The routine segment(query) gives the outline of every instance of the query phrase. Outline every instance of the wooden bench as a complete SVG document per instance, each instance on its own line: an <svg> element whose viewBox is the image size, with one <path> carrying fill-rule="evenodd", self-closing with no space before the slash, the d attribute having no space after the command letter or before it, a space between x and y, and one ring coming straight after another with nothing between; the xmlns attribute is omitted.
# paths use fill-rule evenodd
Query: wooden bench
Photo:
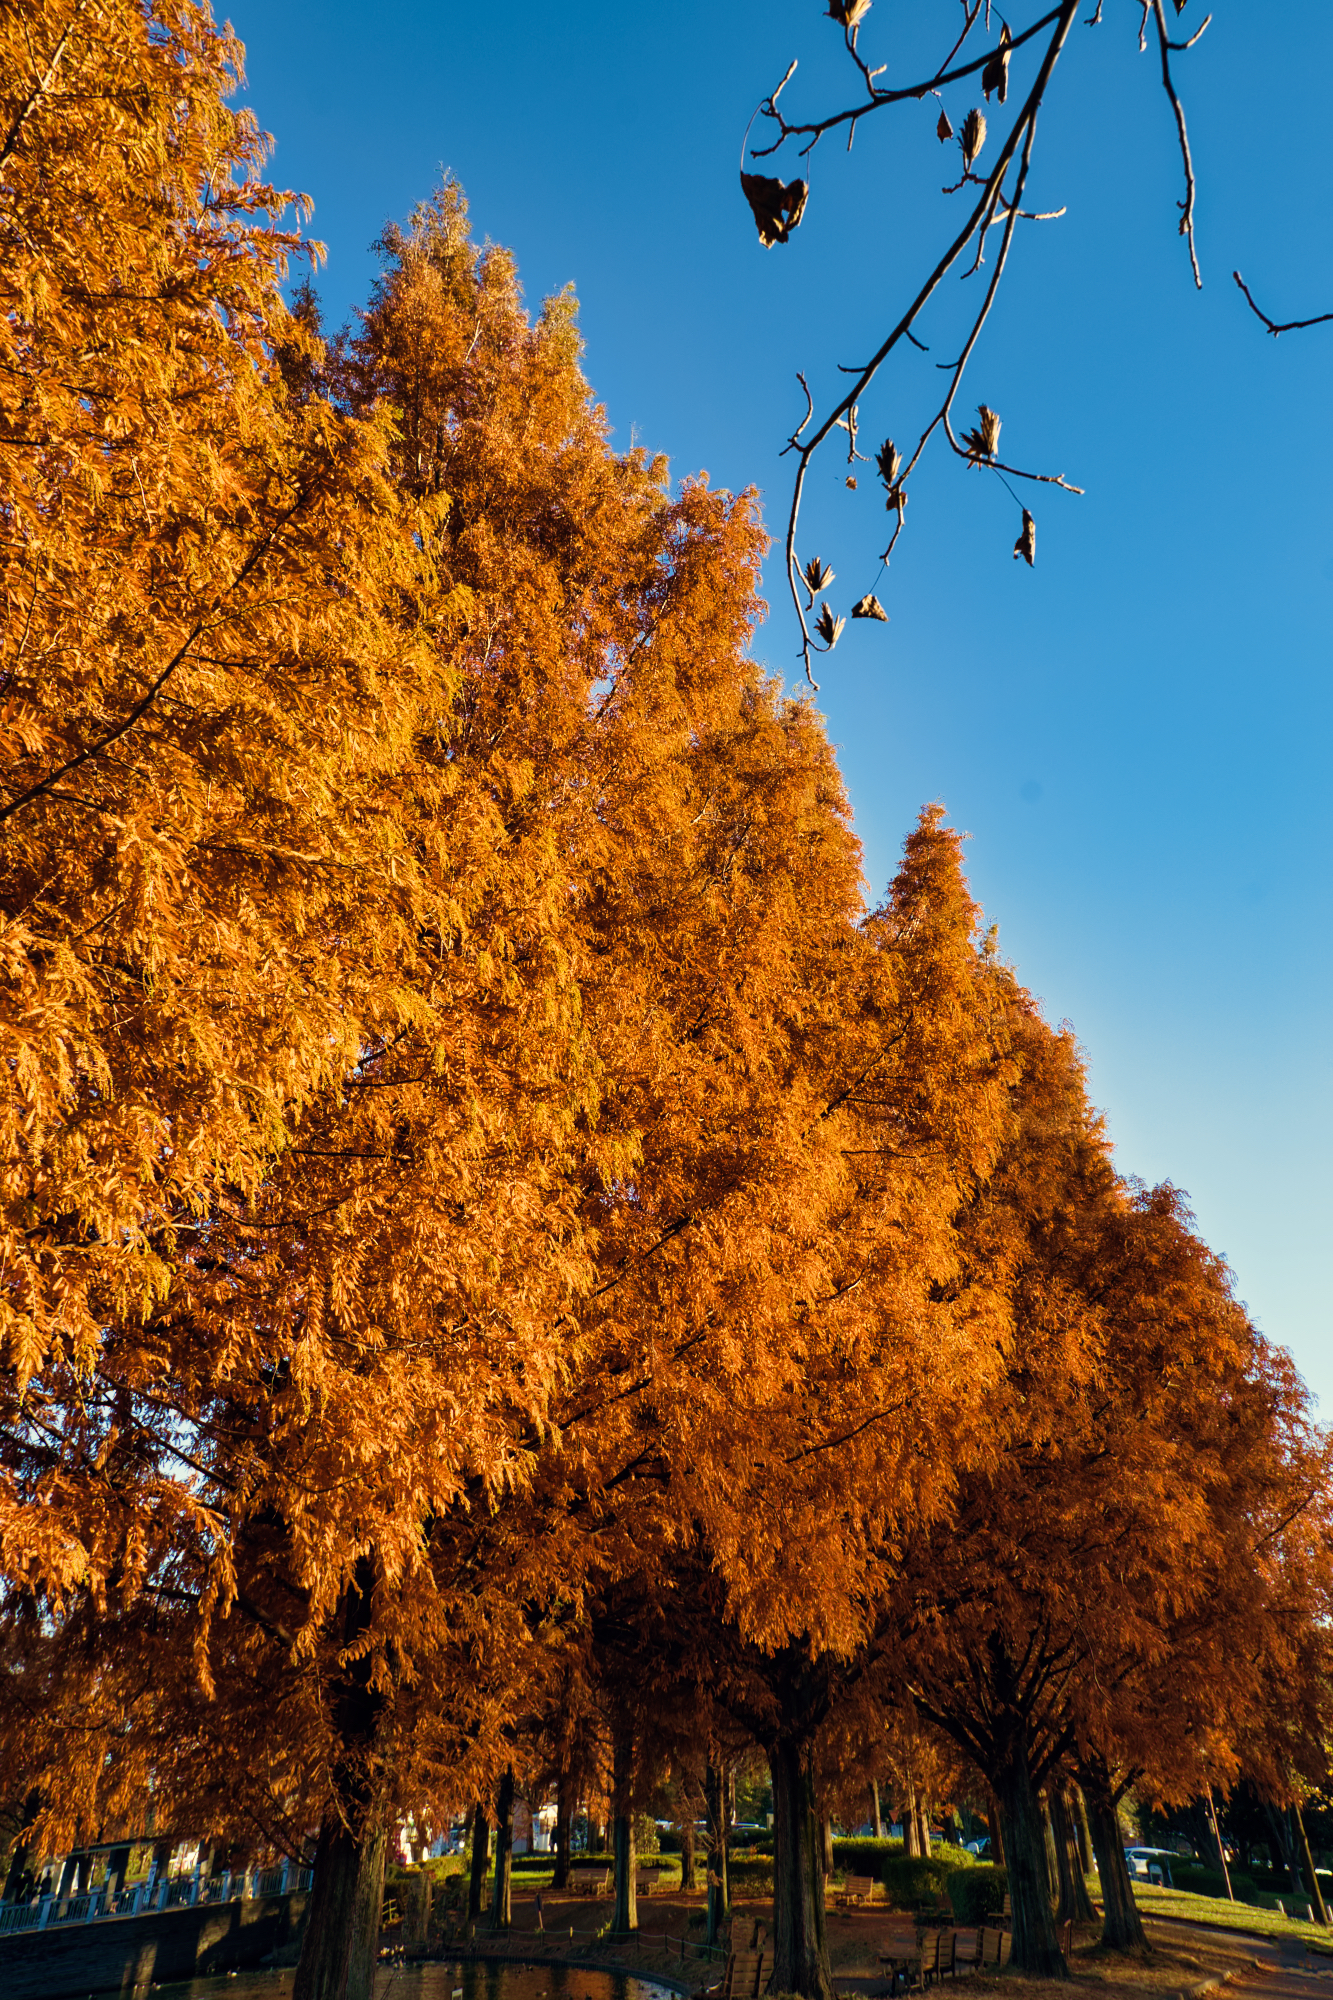
<svg viewBox="0 0 1333 2000"><path fill-rule="evenodd" d="M767 1953L761 1951L734 1951L728 1955L723 1979L719 1984L701 1990L695 2000L758 2000L766 1985L765 1970L767 1963Z"/></svg>
<svg viewBox="0 0 1333 2000"><path fill-rule="evenodd" d="M979 1935L977 1965L983 1968L1003 1966L1009 1962L1012 1950L1012 1937L1009 1931L988 1926L982 1929Z"/></svg>
<svg viewBox="0 0 1333 2000"><path fill-rule="evenodd" d="M961 1971L975 1969L979 1962L978 1953L981 1932L973 1927L954 1931L953 1970L955 1977Z"/></svg>
<svg viewBox="0 0 1333 2000"><path fill-rule="evenodd" d="M570 1892L577 1895L597 1896L609 1892L611 1884L611 1871L608 1867L571 1867L569 1879Z"/></svg>
<svg viewBox="0 0 1333 2000"><path fill-rule="evenodd" d="M657 1892L667 1871L663 1866L651 1865L640 1869L636 1869L636 1893L642 1895L651 1895Z"/></svg>
<svg viewBox="0 0 1333 2000"><path fill-rule="evenodd" d="M849 1874L844 1888L835 1894L835 1906L840 1907L858 1906L870 1902L878 1885L874 1876Z"/></svg>
<svg viewBox="0 0 1333 2000"><path fill-rule="evenodd" d="M891 1983L895 1984L901 1973L907 1986L923 1984L922 1957L922 1945L915 1928L900 1927L890 1931L878 1953L879 1961L890 1969Z"/></svg>

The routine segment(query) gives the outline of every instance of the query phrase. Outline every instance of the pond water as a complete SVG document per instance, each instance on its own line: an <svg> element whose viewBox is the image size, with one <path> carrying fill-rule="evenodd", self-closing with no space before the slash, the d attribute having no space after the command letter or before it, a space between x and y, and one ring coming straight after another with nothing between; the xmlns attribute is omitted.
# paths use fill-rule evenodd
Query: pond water
<svg viewBox="0 0 1333 2000"><path fill-rule="evenodd" d="M427 1963L380 1967L376 1975L375 2000L457 2000L461 1990L461 2000L680 2000L678 1993L658 1983L615 1971L582 1969L558 1964L530 1965L471 1960L461 1963ZM290 2000L295 1971L286 1969L201 1977L185 1982L153 1986L149 2000L227 2000Z"/></svg>

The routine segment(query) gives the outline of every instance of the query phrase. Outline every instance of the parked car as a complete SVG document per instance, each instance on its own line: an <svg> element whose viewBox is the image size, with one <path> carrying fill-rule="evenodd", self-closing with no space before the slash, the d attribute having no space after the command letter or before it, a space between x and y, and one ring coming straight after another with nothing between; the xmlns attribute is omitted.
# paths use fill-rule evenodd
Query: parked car
<svg viewBox="0 0 1333 2000"><path fill-rule="evenodd" d="M1163 1848L1139 1846L1125 1849L1126 1864L1131 1877L1167 1887L1172 1887L1171 1864L1181 1858L1171 1850Z"/></svg>

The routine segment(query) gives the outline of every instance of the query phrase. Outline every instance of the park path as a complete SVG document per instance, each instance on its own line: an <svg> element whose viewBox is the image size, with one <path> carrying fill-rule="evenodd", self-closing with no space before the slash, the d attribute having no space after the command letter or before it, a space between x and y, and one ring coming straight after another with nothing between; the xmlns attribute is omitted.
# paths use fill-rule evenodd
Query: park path
<svg viewBox="0 0 1333 2000"><path fill-rule="evenodd" d="M1312 1951L1302 1939L1241 1934L1227 1929L1155 1918L1147 1920L1147 1927L1170 1939L1177 1948L1191 1939L1191 1948L1206 1949L1210 1957L1224 1956L1232 1962L1230 1969L1237 1984L1249 1981L1262 1992L1263 2000L1333 2000L1333 1957Z"/></svg>

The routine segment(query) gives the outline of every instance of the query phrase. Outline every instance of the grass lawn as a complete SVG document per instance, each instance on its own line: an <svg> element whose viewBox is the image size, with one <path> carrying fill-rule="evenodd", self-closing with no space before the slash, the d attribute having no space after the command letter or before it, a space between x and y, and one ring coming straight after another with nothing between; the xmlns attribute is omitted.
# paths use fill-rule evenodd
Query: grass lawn
<svg viewBox="0 0 1333 2000"><path fill-rule="evenodd" d="M1221 1928L1255 1932L1274 1937L1291 1937L1333 1954L1333 1931L1284 1916L1267 1908L1160 1887L1136 1881L1134 1885L1135 1897L1144 1917L1163 1916L1189 1919Z"/></svg>

